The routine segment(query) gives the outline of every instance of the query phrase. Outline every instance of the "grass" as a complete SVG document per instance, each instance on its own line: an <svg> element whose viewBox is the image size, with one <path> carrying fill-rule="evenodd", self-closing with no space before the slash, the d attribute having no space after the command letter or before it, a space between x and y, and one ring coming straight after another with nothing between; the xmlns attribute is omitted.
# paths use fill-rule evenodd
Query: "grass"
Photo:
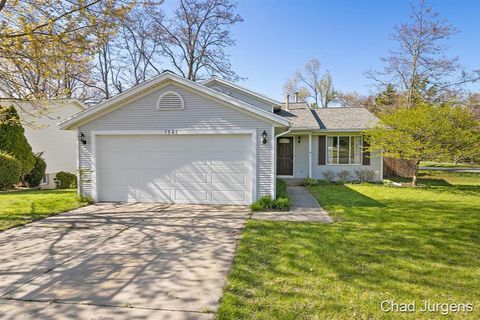
<svg viewBox="0 0 480 320"><path fill-rule="evenodd" d="M392 188L369 184L322 184L310 187L313 194L337 221L331 224L276 222L249 220L244 231L233 266L228 276L226 288L218 311L218 319L475 319L480 319L480 175L468 174L427 172L422 174L420 182L429 186L425 188ZM440 313L383 313L379 304L389 298L400 304L415 301L420 309L423 298L435 303L472 303L475 308L474 313L462 313L445 316Z"/></svg>
<svg viewBox="0 0 480 320"><path fill-rule="evenodd" d="M77 198L75 190L37 190L33 191L0 192L0 232L10 228L26 224L39 219L74 209L86 204L85 202L80 202Z"/></svg>
<svg viewBox="0 0 480 320"><path fill-rule="evenodd" d="M425 167L433 167L452 168L470 168L474 167L476 168L480 167L480 164L460 163L454 164L456 163L444 163L429 161L422 161L420 164L420 166Z"/></svg>

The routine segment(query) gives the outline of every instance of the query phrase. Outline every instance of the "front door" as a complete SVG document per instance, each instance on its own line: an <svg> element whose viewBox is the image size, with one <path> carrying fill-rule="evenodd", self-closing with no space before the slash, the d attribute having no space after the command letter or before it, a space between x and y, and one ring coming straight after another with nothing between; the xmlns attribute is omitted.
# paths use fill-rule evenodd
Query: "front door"
<svg viewBox="0 0 480 320"><path fill-rule="evenodd" d="M277 140L277 175L293 176L293 137L282 137Z"/></svg>

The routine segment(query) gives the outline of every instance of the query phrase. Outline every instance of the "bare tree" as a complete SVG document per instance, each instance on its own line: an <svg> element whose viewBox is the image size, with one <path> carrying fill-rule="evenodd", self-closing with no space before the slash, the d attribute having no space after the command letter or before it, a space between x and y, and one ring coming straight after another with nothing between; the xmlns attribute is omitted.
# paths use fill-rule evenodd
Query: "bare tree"
<svg viewBox="0 0 480 320"><path fill-rule="evenodd" d="M173 16L169 18L162 12L158 10L150 10L150 16L153 18L157 44L160 46L162 54L167 57L173 67L183 76L194 81L198 80L207 75L218 75L230 79L237 79L238 77L231 67L226 49L235 43L230 31L230 27L243 20L239 14L235 13L236 4L228 0L179 0L179 6L175 11Z"/></svg>
<svg viewBox="0 0 480 320"><path fill-rule="evenodd" d="M284 88L285 93L298 93L299 97L308 102L309 100L311 107L319 107L326 108L334 100L339 97L339 95L334 88L331 75L328 71L323 72L319 60L313 57L308 63L306 63L302 71L299 70L295 72L293 76L285 83Z"/></svg>
<svg viewBox="0 0 480 320"><path fill-rule="evenodd" d="M420 0L417 5L411 5L410 21L395 27L394 32L390 37L395 43L396 47L388 52L388 56L381 59L385 64L384 71L369 72L368 77L372 79L383 88L388 84L393 84L396 90L405 95L406 99L406 104L409 108L419 99L435 102L455 95L461 88L463 84L480 80L480 69L469 73L459 64L458 58L450 58L445 55L446 48L445 41L458 32L451 24L441 18L424 0Z"/></svg>

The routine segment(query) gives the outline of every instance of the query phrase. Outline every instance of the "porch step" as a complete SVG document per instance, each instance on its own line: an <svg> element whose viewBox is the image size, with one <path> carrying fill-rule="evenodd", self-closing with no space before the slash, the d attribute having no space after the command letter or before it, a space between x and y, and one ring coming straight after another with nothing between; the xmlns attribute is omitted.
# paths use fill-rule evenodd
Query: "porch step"
<svg viewBox="0 0 480 320"><path fill-rule="evenodd" d="M280 178L285 181L288 186L298 186L303 184L304 179L300 178Z"/></svg>

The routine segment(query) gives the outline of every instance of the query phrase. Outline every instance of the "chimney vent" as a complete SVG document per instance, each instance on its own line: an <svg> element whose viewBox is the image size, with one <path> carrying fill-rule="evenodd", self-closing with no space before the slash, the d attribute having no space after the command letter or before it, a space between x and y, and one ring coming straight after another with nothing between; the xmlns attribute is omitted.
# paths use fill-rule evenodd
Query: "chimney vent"
<svg viewBox="0 0 480 320"><path fill-rule="evenodd" d="M299 92L295 92L294 95L295 93L295 102L298 103L299 101Z"/></svg>
<svg viewBox="0 0 480 320"><path fill-rule="evenodd" d="M287 94L285 96L285 104L286 110L289 110L289 100L290 96L291 95Z"/></svg>

